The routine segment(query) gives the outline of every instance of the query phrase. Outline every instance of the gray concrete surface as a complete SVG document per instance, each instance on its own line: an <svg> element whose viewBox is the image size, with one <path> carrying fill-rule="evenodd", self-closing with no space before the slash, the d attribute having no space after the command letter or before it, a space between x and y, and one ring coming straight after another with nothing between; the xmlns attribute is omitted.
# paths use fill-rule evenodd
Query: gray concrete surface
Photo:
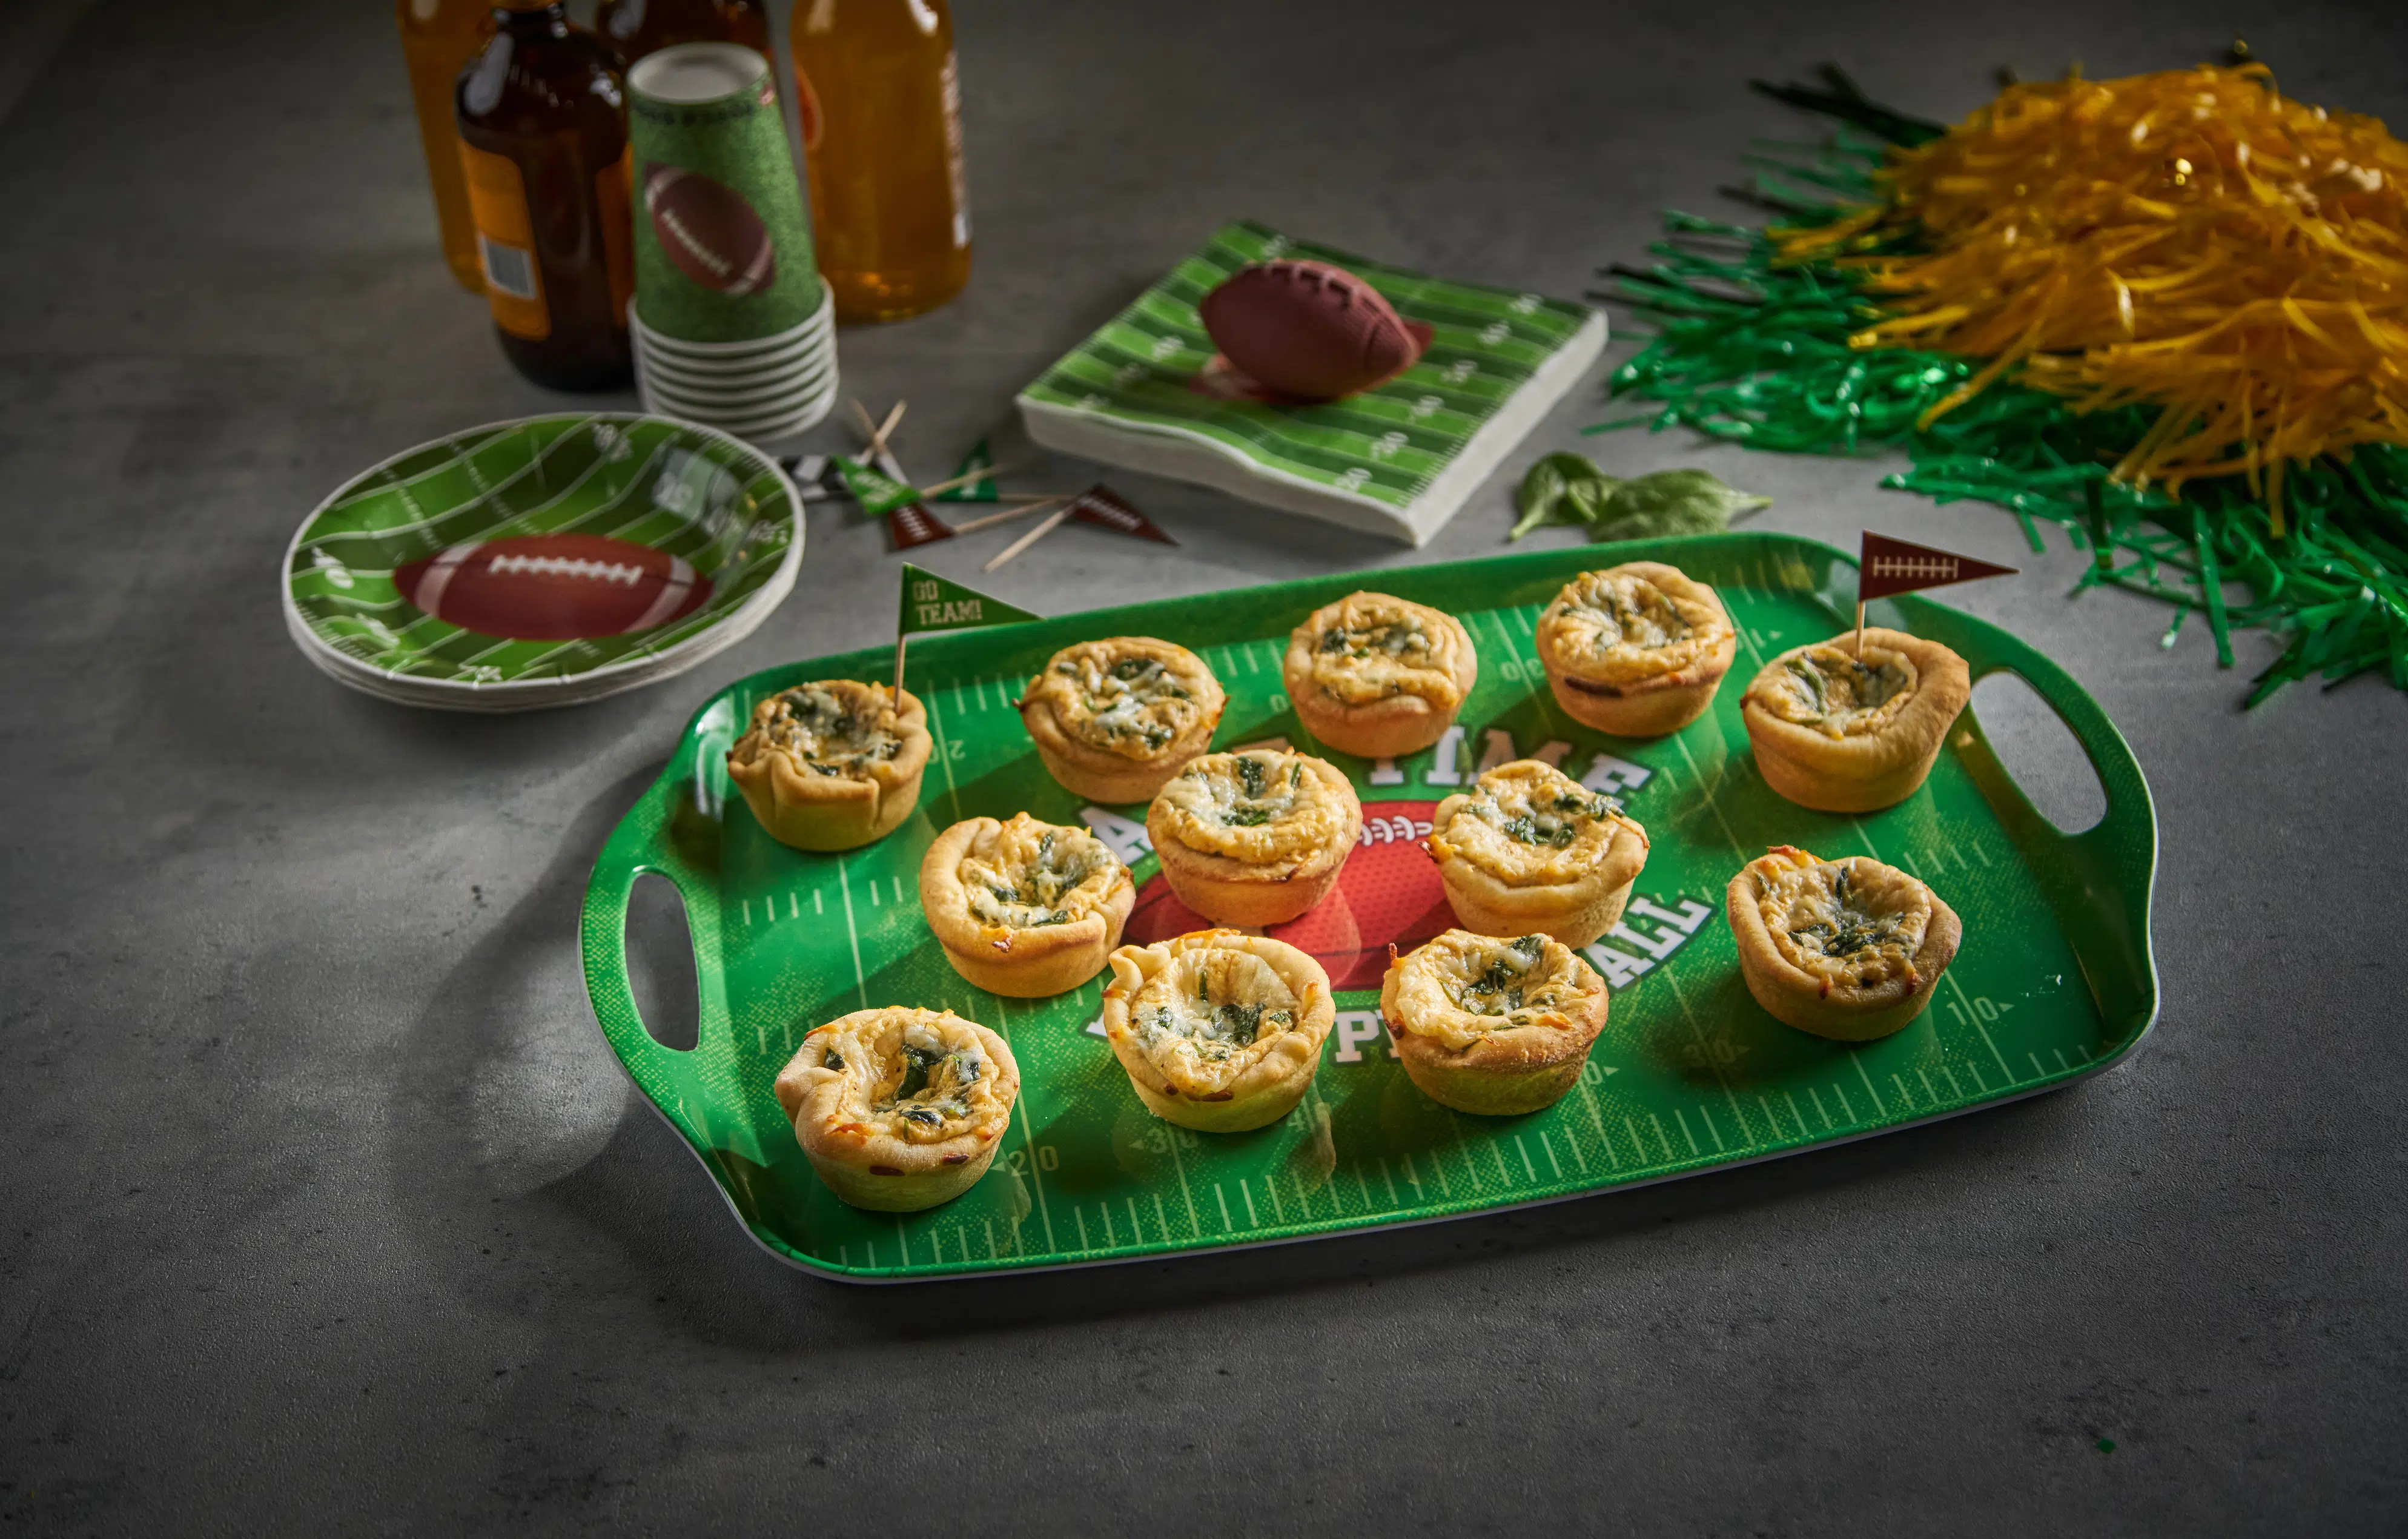
<svg viewBox="0 0 2408 1539"><path fill-rule="evenodd" d="M849 1289L788 1272L747 1242L683 1149L624 1086L587 1014L571 929L585 867L698 698L752 669L882 640L894 566L875 527L816 511L801 592L753 638L685 679L571 713L483 721L408 712L337 690L285 640L272 591L283 542L315 499L359 467L443 431L556 404L514 378L437 258L388 6L100 0L31 77L0 141L0 513L9 554L0 698L0 1519L18 1532L1231 1532L2399 1533L2408 1519L2400 778L2408 700L2371 680L2238 713L2245 673L2218 673L2198 626L2160 652L2163 611L2111 593L2066 600L2074 558L2028 559L2010 519L1877 492L1875 466L1763 458L1621 435L1602 445L1621 467L1702 463L1779 499L1764 524L1843 540L1868 520L2030 570L1956 597L2057 654L2125 726L2160 798L2162 1025L2138 1061L2073 1090L1956 1122L1706 1179L1484 1220L1182 1263L905 1289ZM978 272L946 312L841 340L852 392L910 400L906 464L933 473L1003 416L1010 392L1223 218L1240 213L1448 274L1577 294L1594 264L1638 252L1660 205L1711 208L1748 134L1796 130L1740 82L1841 58L1875 92L1933 114L1970 108L2000 65L2119 73L2209 56L2241 27L2299 95L2402 118L2408 24L2398 7L2258 0L1944 6L1242 4L960 6ZM1140 477L1114 478L1185 542L1178 556L1073 529L989 584L1042 610L1495 549L1507 523L1500 483L1418 558ZM970 577L1001 532L940 548L929 564ZM1530 446L1568 447L1593 410L1584 389Z"/></svg>

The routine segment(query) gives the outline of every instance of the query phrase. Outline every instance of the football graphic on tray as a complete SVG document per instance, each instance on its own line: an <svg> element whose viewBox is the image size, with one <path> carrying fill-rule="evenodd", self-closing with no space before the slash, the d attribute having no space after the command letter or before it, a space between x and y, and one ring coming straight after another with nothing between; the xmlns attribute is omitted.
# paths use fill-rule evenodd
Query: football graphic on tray
<svg viewBox="0 0 2408 1539"><path fill-rule="evenodd" d="M1327 971L1334 990L1378 989L1388 966L1387 942L1406 952L1456 924L1436 867L1418 841L1428 834L1436 802L1387 801L1363 805L1363 829L1330 894L1302 916L1262 932L1312 955ZM1148 944L1214 926L1182 903L1158 872L1142 885L1122 936L1126 944Z"/></svg>
<svg viewBox="0 0 2408 1539"><path fill-rule="evenodd" d="M430 615L469 631L510 640L556 640L593 639L647 630L689 615L709 600L712 583L682 558L631 541L587 534L544 534L463 543L397 568L393 578L400 596Z"/></svg>

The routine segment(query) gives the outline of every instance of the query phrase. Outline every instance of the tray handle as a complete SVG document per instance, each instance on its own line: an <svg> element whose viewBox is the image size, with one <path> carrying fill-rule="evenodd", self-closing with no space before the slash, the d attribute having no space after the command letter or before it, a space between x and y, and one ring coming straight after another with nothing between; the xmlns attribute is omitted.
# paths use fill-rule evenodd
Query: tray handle
<svg viewBox="0 0 2408 1539"><path fill-rule="evenodd" d="M673 816L669 802L688 788L686 783L656 784L609 837L589 880L580 922L582 959L589 995L604 1034L632 1077L667 1111L706 1059L724 1062L732 1047L732 1024L724 979L705 960L717 952L719 916L715 894L679 860L664 857L652 833ZM647 873L667 880L678 892L695 961L697 1014L695 1045L691 1049L671 1048L659 1041L642 1020L627 966L625 925L635 883Z"/></svg>

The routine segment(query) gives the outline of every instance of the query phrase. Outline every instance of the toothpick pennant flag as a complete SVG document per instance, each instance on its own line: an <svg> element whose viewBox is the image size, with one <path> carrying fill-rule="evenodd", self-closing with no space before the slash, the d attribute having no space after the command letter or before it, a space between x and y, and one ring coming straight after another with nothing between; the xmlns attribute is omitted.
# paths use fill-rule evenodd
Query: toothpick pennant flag
<svg viewBox="0 0 2408 1539"><path fill-rule="evenodd" d="M1865 531L1862 536L1858 601L1993 576L2015 574L2018 569L1988 563Z"/></svg>
<svg viewBox="0 0 2408 1539"><path fill-rule="evenodd" d="M1041 617L908 563L903 566L902 597L898 621L898 637L923 633L964 629Z"/></svg>
<svg viewBox="0 0 2408 1539"><path fill-rule="evenodd" d="M993 502L999 499L998 478L992 473L995 464L987 439L982 439L974 445L957 467L951 480L960 483L935 495L933 500L965 502ZM976 480L967 480L983 471L989 473Z"/></svg>
<svg viewBox="0 0 2408 1539"><path fill-rule="evenodd" d="M953 537L953 531L936 519L918 499L917 491L892 471L891 462L877 467L849 457L836 456L831 463L866 516L885 516L894 549L900 551Z"/></svg>
<svg viewBox="0 0 2408 1539"><path fill-rule="evenodd" d="M1175 546L1179 543L1117 494L1099 482L1070 504L1069 514L1072 521L1101 527L1124 534Z"/></svg>

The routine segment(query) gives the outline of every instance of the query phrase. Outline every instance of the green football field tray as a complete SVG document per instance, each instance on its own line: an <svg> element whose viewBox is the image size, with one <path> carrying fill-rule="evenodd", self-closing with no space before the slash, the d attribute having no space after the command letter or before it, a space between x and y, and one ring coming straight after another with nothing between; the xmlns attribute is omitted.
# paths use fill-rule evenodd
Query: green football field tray
<svg viewBox="0 0 2408 1539"><path fill-rule="evenodd" d="M810 678L888 676L889 648L796 663L740 680L708 701L598 856L581 917L583 968L600 1027L634 1083L691 1145L750 1234L778 1257L826 1276L874 1282L1096 1263L1323 1236L1547 1201L1777 1157L1973 1110L2069 1084L2129 1053L2154 1023L2158 995L2148 931L2157 827L2143 772L2108 716L2057 665L2000 628L1913 595L1871 604L1871 619L1946 643L1984 674L2019 674L2071 728L2105 790L2102 821L2071 836L2047 822L2009 777L1968 709L1923 789L1901 805L1862 818L1814 813L1779 798L1757 776L1738 710L1744 684L1768 655L1842 630L1856 596L1855 563L1834 548L1785 535L1739 534L1540 552L1302 581L924 638L912 644L909 685L926 704L936 746L915 816L883 841L838 856L798 853L766 837L724 776L724 755L759 698ZM1350 775L1364 802L1365 832L1336 894L1282 935L1321 956L1337 985L1339 1016L1310 1095L1285 1120L1249 1134L1196 1134L1151 1116L1096 1029L1105 976L1050 1000L1007 1000L972 988L949 968L917 905L917 864L939 829L977 814L1085 822L1127 857L1140 890L1131 937L1178 919L1143 842L1142 806L1096 808L1057 786L1036 757L1010 701L1053 651L1077 640L1130 633L1169 638L1206 657L1229 693L1216 747L1277 740L1314 749L1281 691L1287 633L1309 611L1366 584L1459 614L1479 648L1480 678L1447 741L1391 764L1320 750ZM1540 755L1622 799L1653 841L1626 921L1585 954L1613 988L1610 1017L1577 1087L1546 1112L1494 1120L1452 1113L1421 1095L1393 1059L1376 1006L1387 941L1413 942L1447 921L1420 839L1434 803L1491 762ZM1005 1035L1024 1076L1010 1132L989 1174L960 1199L917 1215L872 1214L842 1205L811 1172L769 1087L804 1033L826 1020L872 1004L950 1008ZM1861 1045L1828 1042L1776 1023L1745 992L1724 912L1725 885L1745 860L1784 842L1829 857L1867 854L1923 877L1963 915L1966 940L1923 1015L1897 1035ZM1611 560L1666 559L1720 590L1743 642L1733 673L1706 716L1669 739L1612 739L1565 719L1534 656L1533 623L1566 579ZM640 1020L625 966L624 918L635 882L650 871L682 896L699 981L698 1040L686 1051L662 1045Z"/></svg>

